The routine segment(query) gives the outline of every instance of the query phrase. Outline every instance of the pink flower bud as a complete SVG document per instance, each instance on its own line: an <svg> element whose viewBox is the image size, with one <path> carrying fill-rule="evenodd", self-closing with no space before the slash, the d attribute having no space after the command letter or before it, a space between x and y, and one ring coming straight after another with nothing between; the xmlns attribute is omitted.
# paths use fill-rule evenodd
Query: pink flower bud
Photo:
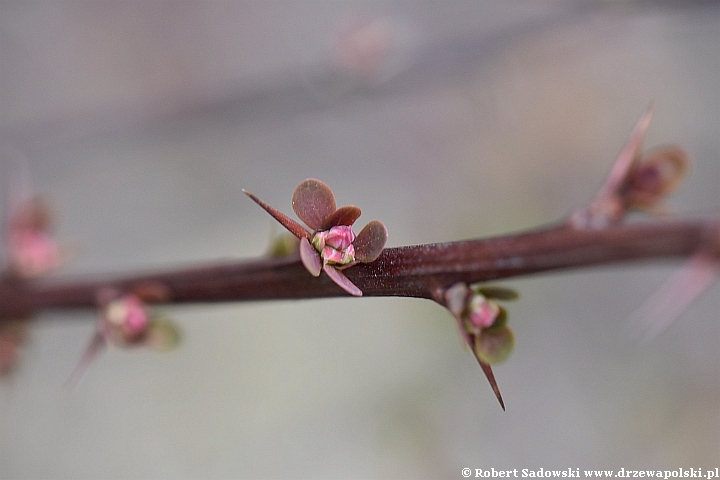
<svg viewBox="0 0 720 480"><path fill-rule="evenodd" d="M326 238L329 232L330 231L321 231L316 233L312 239L311 243L318 252L322 252L325 247L326 243Z"/></svg>
<svg viewBox="0 0 720 480"><path fill-rule="evenodd" d="M488 301L485 297L479 294L473 296L468 307L467 317L471 325L479 329L489 327L494 323L500 312L500 308L498 304L492 301Z"/></svg>
<svg viewBox="0 0 720 480"><path fill-rule="evenodd" d="M26 229L21 229L10 233L8 241L8 252L13 269L19 276L27 278L36 277L45 274L59 266L61 259L60 251L57 245L51 237L45 231Z"/></svg>
<svg viewBox="0 0 720 480"><path fill-rule="evenodd" d="M355 235L351 226L340 225L331 228L327 233L324 240L327 245L339 250L344 250L351 246L355 239Z"/></svg>
<svg viewBox="0 0 720 480"><path fill-rule="evenodd" d="M321 255L325 263L331 264L335 264L344 265L353 261L354 261L354 248L351 244L350 246L343 250L338 250L333 248L329 246L325 246L322 251Z"/></svg>
<svg viewBox="0 0 720 480"><path fill-rule="evenodd" d="M149 320L148 315L144 306L137 296L129 294L109 303L105 309L104 314L104 318L108 323L111 330L119 331L123 339L127 341L132 339L143 333L148 328Z"/></svg>
<svg viewBox="0 0 720 480"><path fill-rule="evenodd" d="M127 312L123 326L126 333L133 335L141 333L147 328L149 321L147 313L144 306L136 296L132 295L128 295L124 298L127 308Z"/></svg>

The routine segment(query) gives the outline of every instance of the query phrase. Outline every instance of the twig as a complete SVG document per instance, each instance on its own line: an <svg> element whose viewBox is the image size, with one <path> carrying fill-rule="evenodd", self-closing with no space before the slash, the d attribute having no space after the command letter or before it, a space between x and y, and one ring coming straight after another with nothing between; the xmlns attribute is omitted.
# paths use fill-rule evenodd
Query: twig
<svg viewBox="0 0 720 480"><path fill-rule="evenodd" d="M717 241L719 223L717 219L692 220L675 220L655 223L620 225L598 230L579 230L563 224L524 233L488 239L388 248L373 263L356 265L344 272L367 296L402 296L434 299L435 291L458 282L473 283L557 270L635 261L690 256L704 245ZM115 277L23 281L8 278L0 282L0 318L24 316L45 308L97 308L97 291L108 288L133 292L149 303L192 303L332 297L348 295L325 276L310 277L297 256L216 265L192 267L174 271L141 273Z"/></svg>

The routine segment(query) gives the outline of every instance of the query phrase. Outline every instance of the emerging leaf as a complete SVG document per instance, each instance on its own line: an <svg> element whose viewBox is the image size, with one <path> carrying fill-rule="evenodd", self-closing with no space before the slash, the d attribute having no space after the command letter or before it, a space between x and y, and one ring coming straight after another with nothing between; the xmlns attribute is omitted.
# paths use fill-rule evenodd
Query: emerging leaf
<svg viewBox="0 0 720 480"><path fill-rule="evenodd" d="M332 191L328 185L321 181L316 179L306 179L298 185L293 194L292 201L292 206L294 211L301 220L313 230L317 230L321 229L326 218L335 212L336 208L336 202Z"/></svg>
<svg viewBox="0 0 720 480"><path fill-rule="evenodd" d="M174 349L180 343L181 335L178 327L171 320L165 319L153 319L150 324L145 340L145 344L156 351L168 351Z"/></svg>
<svg viewBox="0 0 720 480"><path fill-rule="evenodd" d="M362 291L355 285L341 272L334 267L326 264L323 268L323 270L330 278L330 279L348 293L355 296L362 296Z"/></svg>
<svg viewBox="0 0 720 480"><path fill-rule="evenodd" d="M315 277L319 277L322 267L322 262L319 254L315 248L310 244L307 238L302 238L300 241L300 257L304 266L311 275Z"/></svg>
<svg viewBox="0 0 720 480"><path fill-rule="evenodd" d="M514 336L511 329L507 327L497 329L486 329L479 335L475 337L475 353L479 360L488 364L493 365L502 362L508 358L512 352L514 345Z"/></svg>
<svg viewBox="0 0 720 480"><path fill-rule="evenodd" d="M677 147L666 147L654 151L644 158L631 170L628 180L627 193L626 192L628 206L643 209L651 209L660 203L662 197L674 191L680 184L686 172L688 163L686 153Z"/></svg>
<svg viewBox="0 0 720 480"><path fill-rule="evenodd" d="M373 220L364 227L356 237L354 244L355 250L355 259L360 262L364 263L368 263L377 259L381 253L387 241L388 235L387 230L384 224L377 220Z"/></svg>
<svg viewBox="0 0 720 480"><path fill-rule="evenodd" d="M342 225L345 226L352 226L354 223L361 214L361 208L351 205L349 206L344 206L339 208L324 219L322 226L322 230L328 230L333 227Z"/></svg>

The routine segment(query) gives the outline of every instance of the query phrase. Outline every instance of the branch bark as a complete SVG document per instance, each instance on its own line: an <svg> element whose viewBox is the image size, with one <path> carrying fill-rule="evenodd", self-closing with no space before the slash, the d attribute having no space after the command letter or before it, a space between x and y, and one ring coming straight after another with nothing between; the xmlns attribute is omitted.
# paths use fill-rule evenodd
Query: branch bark
<svg viewBox="0 0 720 480"><path fill-rule="evenodd" d="M436 298L438 291L457 282L474 283L550 271L627 262L690 256L700 249L720 244L720 220L712 218L701 220L678 220L650 223L624 224L598 229L579 229L564 223L517 234L487 239L387 248L374 263L356 265L344 272L362 291L365 296L401 296L421 298ZM23 281L7 278L0 282L0 319L31 315L41 309L56 308L97 308L97 293L107 287L135 293L149 303L194 303L334 297L348 295L324 275L316 278L309 275L296 255L286 257L191 267L173 271L140 273L97 278L58 278L54 280Z"/></svg>

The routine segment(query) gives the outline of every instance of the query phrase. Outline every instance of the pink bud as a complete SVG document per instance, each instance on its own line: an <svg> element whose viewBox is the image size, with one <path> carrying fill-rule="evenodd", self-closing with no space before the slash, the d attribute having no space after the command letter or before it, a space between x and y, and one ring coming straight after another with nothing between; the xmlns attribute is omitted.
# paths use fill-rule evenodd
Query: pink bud
<svg viewBox="0 0 720 480"><path fill-rule="evenodd" d="M320 231L315 234L312 239L311 244L318 252L322 252L325 247L326 243L326 239L329 231Z"/></svg>
<svg viewBox="0 0 720 480"><path fill-rule="evenodd" d="M333 248L329 246L325 246L322 251L321 255L325 263L331 264L335 264L344 265L353 261L354 259L354 248L351 244L350 246L343 250L338 250Z"/></svg>
<svg viewBox="0 0 720 480"><path fill-rule="evenodd" d="M149 320L148 315L144 306L137 296L128 294L120 298L109 303L105 309L103 316L107 323L107 334L118 341L129 341L134 339L148 328Z"/></svg>
<svg viewBox="0 0 720 480"><path fill-rule="evenodd" d="M467 316L472 326L479 328L486 328L491 326L500 313L500 307L495 302L489 301L483 296L479 294L473 295L473 297L468 307L468 314Z"/></svg>
<svg viewBox="0 0 720 480"><path fill-rule="evenodd" d="M24 277L36 277L44 274L56 268L60 263L61 256L59 248L52 238L44 231L28 229L21 229L10 233L8 241L8 252L12 267L19 276Z"/></svg>
<svg viewBox="0 0 720 480"><path fill-rule="evenodd" d="M343 250L351 246L355 239L355 235L351 226L340 225L331 228L325 237L325 244L339 250Z"/></svg>
<svg viewBox="0 0 720 480"><path fill-rule="evenodd" d="M126 316L123 324L123 328L126 333L130 335L135 335L141 333L147 328L149 321L147 313L143 305L137 297L133 295L126 295L124 299L127 309Z"/></svg>

